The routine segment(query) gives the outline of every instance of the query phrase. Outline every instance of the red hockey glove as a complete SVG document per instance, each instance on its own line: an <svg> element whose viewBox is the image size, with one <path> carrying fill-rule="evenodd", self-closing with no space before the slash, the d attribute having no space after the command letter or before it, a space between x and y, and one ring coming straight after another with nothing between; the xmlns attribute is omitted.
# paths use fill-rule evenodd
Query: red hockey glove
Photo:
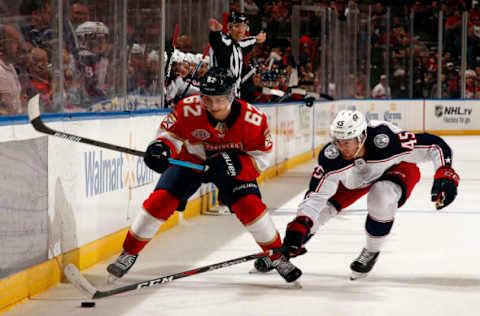
<svg viewBox="0 0 480 316"><path fill-rule="evenodd" d="M283 247L285 248L285 255L288 257L293 257L304 254L306 251L306 249L302 247L307 240L310 233L311 228L313 225L311 219L305 216L299 216L287 225L287 229L283 243Z"/></svg>
<svg viewBox="0 0 480 316"><path fill-rule="evenodd" d="M455 198L457 194L457 190L458 184L460 179L458 175L451 167L446 166L444 167L440 167L436 172L434 176L434 180L433 185L431 191L431 196L432 202L435 202L437 210L441 209L452 203Z"/></svg>

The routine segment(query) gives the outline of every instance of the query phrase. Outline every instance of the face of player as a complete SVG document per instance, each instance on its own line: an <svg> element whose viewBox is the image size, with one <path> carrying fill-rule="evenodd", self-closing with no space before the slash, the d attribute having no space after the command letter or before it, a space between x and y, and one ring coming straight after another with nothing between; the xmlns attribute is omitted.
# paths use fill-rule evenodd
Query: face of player
<svg viewBox="0 0 480 316"><path fill-rule="evenodd" d="M356 138L352 138L354 139L338 140L334 140L334 143L339 150L342 156L345 160L350 160L356 158L355 155L358 152L357 156L362 156L364 152L364 149L363 144L359 143L358 139ZM360 146L362 146L363 147L359 150Z"/></svg>
<svg viewBox="0 0 480 316"><path fill-rule="evenodd" d="M220 120L225 120L230 113L231 109L231 102L227 95L203 95L205 107L215 119Z"/></svg>
<svg viewBox="0 0 480 316"><path fill-rule="evenodd" d="M231 27L230 28L230 32L233 39L238 42L239 41L246 37L245 36L247 28L247 24L245 23L232 23Z"/></svg>

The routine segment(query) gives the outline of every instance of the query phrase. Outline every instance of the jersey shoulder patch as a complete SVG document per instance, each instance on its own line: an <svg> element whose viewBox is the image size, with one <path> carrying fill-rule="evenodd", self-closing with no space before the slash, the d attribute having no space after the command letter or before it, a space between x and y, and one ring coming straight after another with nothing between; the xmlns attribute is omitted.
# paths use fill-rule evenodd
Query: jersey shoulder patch
<svg viewBox="0 0 480 316"><path fill-rule="evenodd" d="M384 133L382 133L374 136L373 142L376 147L381 149L385 148L389 145L390 141L390 136Z"/></svg>
<svg viewBox="0 0 480 316"><path fill-rule="evenodd" d="M367 150L367 154L368 160L381 160L388 159L394 156L406 151L406 149L401 146L399 139L399 135L403 133L401 129L387 122L381 122L380 124L367 127L367 138L365 145Z"/></svg>
<svg viewBox="0 0 480 316"><path fill-rule="evenodd" d="M333 143L328 143L320 152L318 156L318 165L322 167L325 173L336 170L341 169L347 166L352 163L343 158L337 147Z"/></svg>
<svg viewBox="0 0 480 316"><path fill-rule="evenodd" d="M331 160L336 158L339 157L340 153L338 149L334 144L329 144L331 145L326 146L323 152L323 154L326 158Z"/></svg>

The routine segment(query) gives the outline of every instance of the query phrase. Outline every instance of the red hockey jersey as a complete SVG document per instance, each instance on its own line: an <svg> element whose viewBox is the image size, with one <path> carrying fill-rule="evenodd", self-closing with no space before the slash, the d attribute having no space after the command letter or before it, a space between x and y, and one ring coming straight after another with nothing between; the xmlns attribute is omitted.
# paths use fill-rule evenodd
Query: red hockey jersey
<svg viewBox="0 0 480 316"><path fill-rule="evenodd" d="M268 126L266 115L256 107L244 101L236 99L232 102L231 112L225 121L215 120L208 112L204 106L204 100L198 93L180 101L162 122L158 139L166 143L172 149L172 158L197 163L201 163L207 158L216 153L229 150L239 150L243 152L239 157L242 164L242 169L236 179L247 181L255 180L263 170L270 166L273 143Z"/></svg>

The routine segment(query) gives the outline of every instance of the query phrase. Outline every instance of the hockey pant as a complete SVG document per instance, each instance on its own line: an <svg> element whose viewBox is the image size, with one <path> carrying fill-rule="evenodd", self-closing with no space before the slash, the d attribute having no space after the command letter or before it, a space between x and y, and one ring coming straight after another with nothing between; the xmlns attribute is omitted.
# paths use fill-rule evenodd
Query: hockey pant
<svg viewBox="0 0 480 316"><path fill-rule="evenodd" d="M203 181L201 174L193 170L178 166L170 166L162 175L154 191L143 203L143 207L138 214L128 232L123 247L125 251L131 254L138 254L155 235L160 227L176 210L183 211L189 197L195 193ZM231 186L227 186L226 190L219 189L231 209L263 250L267 250L281 247L281 240L265 205L262 201L258 185L255 181L247 182L234 180Z"/></svg>
<svg viewBox="0 0 480 316"><path fill-rule="evenodd" d="M373 252L380 251L386 236L390 233L394 220L397 209L403 205L410 196L413 189L420 179L420 172L416 164L404 162L402 162L387 170L376 182L365 188L349 190L340 181L337 191L329 200L326 206L321 210L320 214L311 231L311 235L315 234L318 229L342 210L355 202L367 193L367 216L365 224L366 236L366 247L368 251Z"/></svg>

